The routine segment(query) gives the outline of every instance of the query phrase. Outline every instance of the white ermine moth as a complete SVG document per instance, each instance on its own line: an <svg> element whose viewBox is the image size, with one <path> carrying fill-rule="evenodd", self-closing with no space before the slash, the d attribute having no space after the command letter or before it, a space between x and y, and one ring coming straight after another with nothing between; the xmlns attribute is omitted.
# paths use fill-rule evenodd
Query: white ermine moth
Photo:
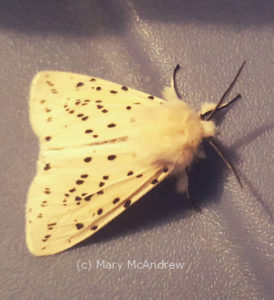
<svg viewBox="0 0 274 300"><path fill-rule="evenodd" d="M216 133L216 128L212 118L216 112L240 98L240 94L227 104L223 103L236 81L245 63L243 63L232 83L217 105L210 103L205 103L198 114L192 110L178 95L174 78L179 66L174 71L171 87L164 88L163 99L117 84L94 77L66 72L48 71L39 72L32 81L29 104L31 125L39 139L40 149L36 175L29 189L26 210L26 240L29 250L35 255L51 255L62 251L82 241L95 233L121 213L164 179L171 173L179 174L178 191L187 192L188 184L186 169L191 163L194 157L203 157L203 152L199 146L203 140L207 140L221 156L212 139ZM232 166L223 158L228 167Z"/></svg>

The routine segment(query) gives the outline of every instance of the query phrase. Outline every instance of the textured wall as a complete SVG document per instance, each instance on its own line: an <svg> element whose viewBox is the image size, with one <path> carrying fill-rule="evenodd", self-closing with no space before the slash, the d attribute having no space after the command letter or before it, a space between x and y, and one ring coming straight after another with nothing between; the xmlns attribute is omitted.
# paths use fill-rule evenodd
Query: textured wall
<svg viewBox="0 0 274 300"><path fill-rule="evenodd" d="M1 117L0 121L1 231L1 299L166 299L273 299L274 257L273 147L274 109L273 99L274 1L173 1L169 0L147 1L140 0L116 1L30 1L9 0L0 2L0 72L1 84L0 93ZM235 163L243 182L242 190L232 174L226 171L221 161L210 150L208 159L194 166L191 178L191 196L202 209L201 213L195 212L185 198L176 193L173 180L166 181L91 239L68 251L51 257L34 258L26 249L24 233L24 209L27 189L35 173L35 164L38 153L38 144L28 121L28 96L31 79L37 71L47 69L71 71L100 77L160 96L162 88L168 84L174 67L178 62L183 67L178 76L179 89L186 101L197 110L203 101L217 101L229 84L243 60L248 61L233 93L241 92L243 99L228 111L220 127L220 137L226 156ZM167 261L182 264L182 269L131 269L127 262L154 262ZM117 264L111 271L95 264L104 261L123 264L120 272ZM82 269L90 263L90 271Z"/></svg>

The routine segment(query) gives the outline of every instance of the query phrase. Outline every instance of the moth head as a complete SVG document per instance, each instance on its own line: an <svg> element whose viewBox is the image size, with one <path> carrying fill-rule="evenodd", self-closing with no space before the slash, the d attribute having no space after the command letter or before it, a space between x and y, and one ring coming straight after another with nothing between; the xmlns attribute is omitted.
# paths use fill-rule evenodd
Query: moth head
<svg viewBox="0 0 274 300"><path fill-rule="evenodd" d="M215 124L212 120L213 117L220 111L229 106L236 101L241 98L241 95L239 94L227 103L224 103L226 99L230 93L241 73L246 62L245 60L242 64L233 80L227 89L224 93L221 98L217 104L211 103L204 103L201 108L199 114L201 121L201 122L203 129L203 136L201 136L205 139L214 137L216 134L216 128ZM178 91L176 81L176 75L180 68L180 67L181 66L177 65L174 70L172 80L172 86L174 90L174 93L180 101L181 97Z"/></svg>
<svg viewBox="0 0 274 300"><path fill-rule="evenodd" d="M241 98L240 94L237 95L237 96L230 101L225 104L220 103L220 101L217 105L214 103L204 103L201 107L199 114L201 121L202 126L204 131L203 138L210 138L215 136L217 131L216 126L213 120L212 120L215 115L222 110Z"/></svg>
<svg viewBox="0 0 274 300"><path fill-rule="evenodd" d="M215 108L216 104L214 103L204 103L201 107L199 114L201 122L203 129L203 138L208 138L213 137L216 135L217 129L216 131L216 126L213 120L206 120L205 116L211 111Z"/></svg>

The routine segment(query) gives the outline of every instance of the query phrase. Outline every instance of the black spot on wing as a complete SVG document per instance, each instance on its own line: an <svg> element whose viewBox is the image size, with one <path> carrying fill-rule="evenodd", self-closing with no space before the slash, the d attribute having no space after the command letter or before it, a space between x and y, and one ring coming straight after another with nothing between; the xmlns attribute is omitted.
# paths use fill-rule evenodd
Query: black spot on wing
<svg viewBox="0 0 274 300"><path fill-rule="evenodd" d="M84 180L77 180L76 183L78 185L80 185L84 183Z"/></svg>
<svg viewBox="0 0 274 300"><path fill-rule="evenodd" d="M81 223L76 223L75 225L78 230L79 230L85 226Z"/></svg>
<svg viewBox="0 0 274 300"><path fill-rule="evenodd" d="M85 84L82 82L78 82L76 85L77 88L83 86Z"/></svg>
<svg viewBox="0 0 274 300"><path fill-rule="evenodd" d="M89 162L92 160L92 157L86 157L85 159L84 157L84 162L88 163Z"/></svg>
<svg viewBox="0 0 274 300"><path fill-rule="evenodd" d="M131 203L131 200L127 200L124 205L124 207L126 210L129 206L130 208Z"/></svg>
<svg viewBox="0 0 274 300"><path fill-rule="evenodd" d="M121 200L119 199L121 198L117 197L113 200L113 204L115 204L119 202Z"/></svg>
<svg viewBox="0 0 274 300"><path fill-rule="evenodd" d="M51 168L50 163L46 163L45 167L44 165L44 170L46 171L50 169Z"/></svg>
<svg viewBox="0 0 274 300"><path fill-rule="evenodd" d="M156 178L152 180L151 184L153 184L153 185L158 183L158 179Z"/></svg>
<svg viewBox="0 0 274 300"><path fill-rule="evenodd" d="M47 82L46 80L47 85L50 86L54 86L54 84L52 82L48 80Z"/></svg>
<svg viewBox="0 0 274 300"><path fill-rule="evenodd" d="M50 188L46 187L45 188L44 193L46 194L50 194L51 193Z"/></svg>
<svg viewBox="0 0 274 300"><path fill-rule="evenodd" d="M84 133L88 134L93 132L93 130L92 129L88 129L84 131L86 132Z"/></svg>
<svg viewBox="0 0 274 300"><path fill-rule="evenodd" d="M91 194L87 196L83 199L86 201L90 201L94 194Z"/></svg>
<svg viewBox="0 0 274 300"><path fill-rule="evenodd" d="M112 160L116 159L116 155L109 155L108 158L108 160Z"/></svg>
<svg viewBox="0 0 274 300"><path fill-rule="evenodd" d="M53 227L51 226L56 226L58 224L55 222L53 223L49 223L48 226Z"/></svg>

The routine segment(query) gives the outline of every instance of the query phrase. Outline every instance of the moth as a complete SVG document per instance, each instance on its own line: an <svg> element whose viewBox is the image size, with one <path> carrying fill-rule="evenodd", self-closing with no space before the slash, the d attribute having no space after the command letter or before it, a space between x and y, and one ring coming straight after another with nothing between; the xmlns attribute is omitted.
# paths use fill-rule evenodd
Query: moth
<svg viewBox="0 0 274 300"><path fill-rule="evenodd" d="M181 99L177 90L175 77L180 66L175 67L170 87L164 89L162 99L130 88L94 77L72 73L52 71L41 71L32 80L29 105L31 125L39 140L40 150L37 166L37 171L28 192L26 208L26 241L29 251L37 256L50 255L63 251L91 236L132 205L144 195L171 174L176 174L178 178L177 188L181 192L188 192L188 177L186 171L195 157L205 157L200 145L203 141L208 142L223 159L229 168L233 169L220 152L213 140L216 133L216 127L212 118L215 114L241 97L239 94L229 102L224 102L244 67L244 62L231 84L217 104L204 103L198 113L193 110Z"/></svg>

